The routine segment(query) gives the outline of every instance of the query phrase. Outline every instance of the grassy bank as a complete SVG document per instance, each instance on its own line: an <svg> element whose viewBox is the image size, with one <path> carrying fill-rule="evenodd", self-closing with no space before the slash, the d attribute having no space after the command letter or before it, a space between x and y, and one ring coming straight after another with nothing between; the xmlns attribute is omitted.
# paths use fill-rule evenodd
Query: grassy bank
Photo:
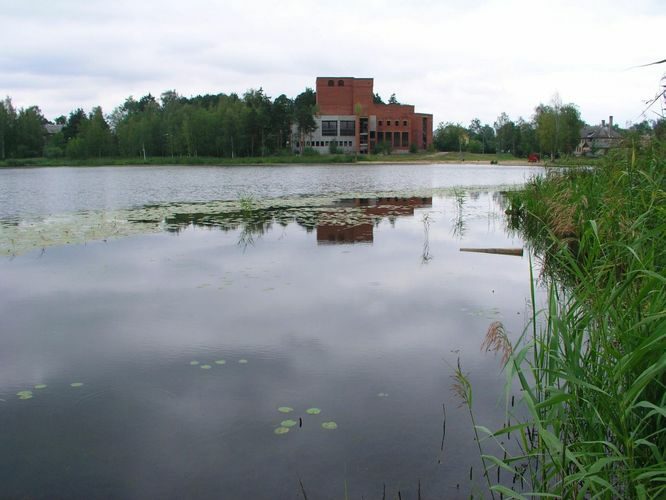
<svg viewBox="0 0 666 500"><path fill-rule="evenodd" d="M508 194L512 222L543 259L542 281L547 290L548 302L543 311L534 310L531 324L518 342L511 346L500 325L492 325L485 346L504 351L508 357L506 368L508 377L520 383L524 415L510 415L511 426L487 436L501 444L511 433L518 436L520 452L506 448L506 455L485 458L489 468L499 468L509 473L512 481L492 485L494 492L510 497L530 496L527 492L559 498L664 498L666 494L666 287L666 201L665 152L663 143L645 151L619 152L592 169L572 170L531 181L523 191Z"/></svg>
<svg viewBox="0 0 666 500"><path fill-rule="evenodd" d="M466 162L488 164L496 160L499 164L521 164L526 163L525 159L517 158L509 154L481 154L441 152L434 153L428 152L419 153L380 155L325 154L321 155L276 155L260 157L239 157L235 158L170 156L164 157L149 157L144 160L142 157L110 157L79 159L61 158L43 158L9 159L0 162L0 168L24 167L93 166L173 165L201 165L220 166L253 165L306 164L327 164L364 162L371 163L460 163Z"/></svg>

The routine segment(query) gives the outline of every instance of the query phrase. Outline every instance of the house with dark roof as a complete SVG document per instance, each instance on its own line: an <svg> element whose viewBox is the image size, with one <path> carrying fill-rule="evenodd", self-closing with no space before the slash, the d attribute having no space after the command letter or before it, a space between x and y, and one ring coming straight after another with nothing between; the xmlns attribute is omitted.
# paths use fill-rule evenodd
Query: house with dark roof
<svg viewBox="0 0 666 500"><path fill-rule="evenodd" d="M602 156L606 154L609 149L617 147L621 144L622 139L622 135L613 129L613 116L609 116L608 125L605 120L602 120L601 125L595 126L586 126L582 127L580 135L580 141L574 152L575 156Z"/></svg>

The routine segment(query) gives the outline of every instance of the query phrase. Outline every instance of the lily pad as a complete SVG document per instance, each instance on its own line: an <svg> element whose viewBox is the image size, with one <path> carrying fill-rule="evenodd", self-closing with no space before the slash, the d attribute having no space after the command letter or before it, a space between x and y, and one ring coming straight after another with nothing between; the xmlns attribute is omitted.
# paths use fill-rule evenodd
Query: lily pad
<svg viewBox="0 0 666 500"><path fill-rule="evenodd" d="M376 395L379 397L385 398L389 396L389 395L390 394L381 392Z"/></svg>
<svg viewBox="0 0 666 500"><path fill-rule="evenodd" d="M324 422L321 424L322 428L329 430L334 430L338 428L338 426L336 422L332 421L327 421L329 422Z"/></svg>
<svg viewBox="0 0 666 500"><path fill-rule="evenodd" d="M215 364L222 365L226 364L226 360L222 359L214 361Z"/></svg>
<svg viewBox="0 0 666 500"><path fill-rule="evenodd" d="M282 421L280 425L283 427L291 427L295 426L298 422L294 420L290 419Z"/></svg>
<svg viewBox="0 0 666 500"><path fill-rule="evenodd" d="M317 408L310 408L306 410L306 413L312 415L317 415L321 413L321 409Z"/></svg>
<svg viewBox="0 0 666 500"><path fill-rule="evenodd" d="M294 411L294 409L290 407L283 406L278 408L278 411L282 413L289 413Z"/></svg>
<svg viewBox="0 0 666 500"><path fill-rule="evenodd" d="M196 360L191 360L189 364L193 366L199 365L200 363L200 362Z"/></svg>
<svg viewBox="0 0 666 500"><path fill-rule="evenodd" d="M25 391L21 391L17 392L17 397L18 395L19 399L24 400L31 399L33 396L33 392L29 390L23 390Z"/></svg>
<svg viewBox="0 0 666 500"><path fill-rule="evenodd" d="M36 389L44 389L48 386L45 384L37 384L33 387Z"/></svg>
<svg viewBox="0 0 666 500"><path fill-rule="evenodd" d="M71 383L70 386L76 388L76 387L80 387L84 385L83 383L79 382L73 382L75 383Z"/></svg>
<svg viewBox="0 0 666 500"><path fill-rule="evenodd" d="M290 429L287 427L280 426L282 427L277 427L274 431L274 433L279 435L288 433Z"/></svg>
<svg viewBox="0 0 666 500"><path fill-rule="evenodd" d="M246 359L242 359L238 360L238 363L241 364L247 364L248 362L248 360Z"/></svg>
<svg viewBox="0 0 666 500"><path fill-rule="evenodd" d="M212 366L208 364L203 364L205 365L201 365L200 368L204 370L208 370L212 368Z"/></svg>

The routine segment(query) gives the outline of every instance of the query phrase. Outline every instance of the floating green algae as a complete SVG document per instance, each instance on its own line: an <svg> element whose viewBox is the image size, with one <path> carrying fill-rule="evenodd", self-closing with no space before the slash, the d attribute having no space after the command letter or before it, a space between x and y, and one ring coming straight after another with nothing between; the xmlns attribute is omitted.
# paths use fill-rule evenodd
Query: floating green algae
<svg viewBox="0 0 666 500"><path fill-rule="evenodd" d="M238 360L238 363L241 364L247 364L248 362L248 360L246 359L242 359Z"/></svg>
<svg viewBox="0 0 666 500"><path fill-rule="evenodd" d="M295 426L298 422L294 420L290 419L288 419L283 421L282 421L280 425L283 427L291 427Z"/></svg>
<svg viewBox="0 0 666 500"><path fill-rule="evenodd" d="M138 208L103 211L88 211L27 218L18 222L0 220L0 255L19 255L33 250L62 245L83 243L165 231L177 231L188 225L195 224L233 229L261 228L266 224L276 222L285 224L295 222L303 226L312 228L321 223L340 226L379 222L384 217L372 213L363 207L345 205L345 200L360 199L376 199L379 207L387 208L390 215L392 202L381 199L444 196L452 196L459 188L448 187L398 191L366 192L350 192L334 197L326 195L253 199L253 210L243 210L242 200L216 201L192 203L176 203ZM467 191L510 190L518 188L511 185L495 186L466 186ZM394 216L402 215L400 211L393 210Z"/></svg>
<svg viewBox="0 0 666 500"><path fill-rule="evenodd" d="M290 429L288 427L280 426L282 427L277 427L274 431L275 434L280 435L288 433Z"/></svg>
<svg viewBox="0 0 666 500"><path fill-rule="evenodd" d="M306 413L312 415L317 415L321 413L321 409L317 408L310 408L306 410Z"/></svg>
<svg viewBox="0 0 666 500"><path fill-rule="evenodd" d="M329 422L324 422L321 424L322 428L326 429L327 430L334 430L338 428L338 426L336 422L332 421L327 421Z"/></svg>
<svg viewBox="0 0 666 500"><path fill-rule="evenodd" d="M200 368L204 370L209 370L213 367L212 366L208 364L203 364L205 365L201 365Z"/></svg>
<svg viewBox="0 0 666 500"><path fill-rule="evenodd" d="M16 394L20 400L25 400L33 398L33 392L29 390L24 390L16 393Z"/></svg>
<svg viewBox="0 0 666 500"><path fill-rule="evenodd" d="M222 365L226 364L226 360L222 359L214 361L215 364Z"/></svg>
<svg viewBox="0 0 666 500"><path fill-rule="evenodd" d="M47 385L45 384L37 384L33 386L35 387L33 388L40 390L38 389L43 389L47 388Z"/></svg>
<svg viewBox="0 0 666 500"><path fill-rule="evenodd" d="M277 409L277 410L282 413L289 413L294 411L294 409L290 407L282 406Z"/></svg>
<svg viewBox="0 0 666 500"><path fill-rule="evenodd" d="M200 362L196 360L191 360L189 364L193 366L199 365L200 363Z"/></svg>
<svg viewBox="0 0 666 500"><path fill-rule="evenodd" d="M71 383L70 386L76 388L76 387L80 387L84 385L83 383L79 382L73 382L75 383Z"/></svg>

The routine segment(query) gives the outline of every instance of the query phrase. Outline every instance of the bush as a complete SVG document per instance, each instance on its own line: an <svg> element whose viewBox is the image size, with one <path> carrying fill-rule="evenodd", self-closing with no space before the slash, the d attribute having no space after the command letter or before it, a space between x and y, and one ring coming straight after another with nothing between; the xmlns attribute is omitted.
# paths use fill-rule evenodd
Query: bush
<svg viewBox="0 0 666 500"><path fill-rule="evenodd" d="M319 156L320 154L318 151L311 147L305 147L303 151L303 156Z"/></svg>
<svg viewBox="0 0 666 500"><path fill-rule="evenodd" d="M329 146L329 153L332 154L337 154L341 152L338 146L338 145L337 141L333 140L334 141L330 141Z"/></svg>
<svg viewBox="0 0 666 500"><path fill-rule="evenodd" d="M413 144L410 144L409 151L411 154L414 154L418 152L418 147L415 143L411 143Z"/></svg>
<svg viewBox="0 0 666 500"><path fill-rule="evenodd" d="M392 152L392 145L391 143L387 141L382 141L384 142L377 143L374 147L373 154L381 154L390 155Z"/></svg>

